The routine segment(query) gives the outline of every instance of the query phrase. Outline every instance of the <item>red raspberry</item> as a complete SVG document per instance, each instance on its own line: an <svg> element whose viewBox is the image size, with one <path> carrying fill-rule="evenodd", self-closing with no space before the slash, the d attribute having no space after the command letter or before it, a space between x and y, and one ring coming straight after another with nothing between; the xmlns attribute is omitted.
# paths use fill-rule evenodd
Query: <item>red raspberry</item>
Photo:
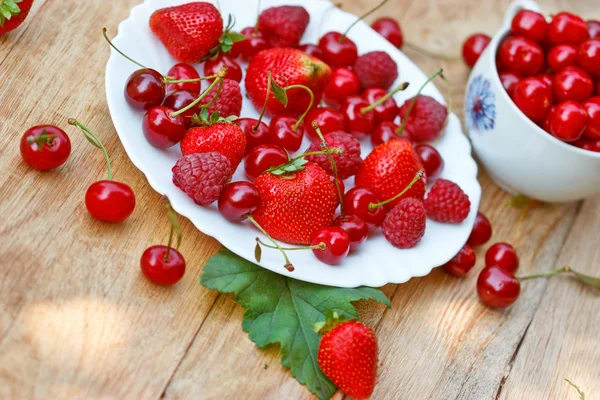
<svg viewBox="0 0 600 400"><path fill-rule="evenodd" d="M427 212L428 217L438 222L459 223L466 219L470 211L471 204L468 197L456 183L443 179L438 179L431 188L424 201L424 205Z"/></svg>
<svg viewBox="0 0 600 400"><path fill-rule="evenodd" d="M361 55L355 62L353 68L359 78L363 90L369 88L377 87L387 90L393 85L398 76L398 70L397 65L393 59L386 53L382 51L374 51Z"/></svg>
<svg viewBox="0 0 600 400"><path fill-rule="evenodd" d="M280 6L266 9L260 13L258 20L258 29L264 36L270 47L297 47L308 25L310 17L308 12L302 6Z"/></svg>
<svg viewBox="0 0 600 400"><path fill-rule="evenodd" d="M230 163L226 157L216 152L209 153L196 153L181 157L172 169L173 175L173 183L183 191L199 205L209 205L218 199L222 190L232 176L232 171Z"/></svg>
<svg viewBox="0 0 600 400"><path fill-rule="evenodd" d="M420 241L424 235L426 226L426 212L422 202L414 198L406 198L399 202L387 215L383 223L382 228L383 233L387 240L394 246L401 249L407 249L416 246Z"/></svg>
<svg viewBox="0 0 600 400"><path fill-rule="evenodd" d="M223 86L220 94L216 102L208 108L209 114L211 114L215 111L219 111L220 116L225 118L232 115L240 116L242 107L242 97L240 87L237 81L229 79L223 79ZM202 99L202 104L207 104L216 96L218 89L218 84Z"/></svg>
<svg viewBox="0 0 600 400"><path fill-rule="evenodd" d="M357 174L363 164L363 160L360 156L361 152L360 142L353 136L343 131L336 131L323 136L329 148L339 148L344 151L340 154L333 154L332 156L336 164L338 172L338 177L342 179L346 179ZM329 158L326 154L321 155L314 155L306 157L309 161L316 163L329 174L333 176L333 172L331 166ZM311 152L321 150L321 142L315 142L310 145L307 151Z"/></svg>
<svg viewBox="0 0 600 400"><path fill-rule="evenodd" d="M432 141L438 137L444 126L448 113L448 108L429 96L423 95L419 95L411 111L404 129L403 134L410 140L416 142ZM412 98L405 102L398 112L401 119L405 118L405 116L412 101Z"/></svg>

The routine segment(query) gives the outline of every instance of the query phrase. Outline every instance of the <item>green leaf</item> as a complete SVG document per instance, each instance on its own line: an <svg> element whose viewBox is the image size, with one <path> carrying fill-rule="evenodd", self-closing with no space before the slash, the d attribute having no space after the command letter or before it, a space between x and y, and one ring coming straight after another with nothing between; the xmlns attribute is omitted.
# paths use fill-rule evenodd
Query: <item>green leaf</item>
<svg viewBox="0 0 600 400"><path fill-rule="evenodd" d="M284 107L287 107L288 101L287 93L286 93L285 89L284 89L276 83L274 79L272 80L271 81L271 89L273 93L275 98L281 103L282 103Z"/></svg>
<svg viewBox="0 0 600 400"><path fill-rule="evenodd" d="M223 52L225 53L231 50L232 46L232 44L228 44L224 43L221 46L222 53Z"/></svg>
<svg viewBox="0 0 600 400"><path fill-rule="evenodd" d="M323 374L318 365L317 355L320 338L312 329L313 324L325 320L325 314L331 310L348 319L358 319L358 314L351 302L361 299L373 299L391 307L389 300L378 288L361 287L352 289L323 286L300 281L273 273L241 258L225 249L211 258L204 268L201 278L201 284L211 289L235 293L237 302L246 310L242 325L252 341L260 348L276 343L280 345L283 365L291 370L293 376L321 399L328 399L335 393L336 389L332 382Z"/></svg>
<svg viewBox="0 0 600 400"><path fill-rule="evenodd" d="M596 289L600 290L600 278L598 278L579 273L575 271L572 271L577 279L582 282L586 284L596 288Z"/></svg>
<svg viewBox="0 0 600 400"><path fill-rule="evenodd" d="M248 38L244 35L236 32L230 32L228 35L229 37L233 43L242 41L247 39Z"/></svg>
<svg viewBox="0 0 600 400"><path fill-rule="evenodd" d="M18 5L12 0L4 0L3 5L3 6L15 16L19 14L21 11Z"/></svg>
<svg viewBox="0 0 600 400"><path fill-rule="evenodd" d="M220 119L220 115L219 111L214 111L210 116L210 121L208 121L212 124L217 123Z"/></svg>
<svg viewBox="0 0 600 400"><path fill-rule="evenodd" d="M223 44L231 46L233 43L233 42L229 34L225 36L223 40Z"/></svg>
<svg viewBox="0 0 600 400"><path fill-rule="evenodd" d="M208 109L206 108L202 108L200 112L200 117L204 123L205 122L208 123L209 115Z"/></svg>

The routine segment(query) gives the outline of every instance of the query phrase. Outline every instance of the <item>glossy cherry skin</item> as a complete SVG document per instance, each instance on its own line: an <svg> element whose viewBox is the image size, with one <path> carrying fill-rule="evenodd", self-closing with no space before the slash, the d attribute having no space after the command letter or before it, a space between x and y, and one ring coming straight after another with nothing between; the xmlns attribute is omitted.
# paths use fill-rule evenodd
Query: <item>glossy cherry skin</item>
<svg viewBox="0 0 600 400"><path fill-rule="evenodd" d="M52 125L39 125L28 129L23 135L20 141L20 152L23 159L31 168L42 171L46 171L54 169L60 166L66 162L71 152L71 143L67 134L61 129ZM43 134L56 136L46 141L40 148L34 139Z"/></svg>
<svg viewBox="0 0 600 400"><path fill-rule="evenodd" d="M316 45L312 44L302 44L298 46L298 49L302 51L308 55L321 59L323 58L323 53L321 49Z"/></svg>
<svg viewBox="0 0 600 400"><path fill-rule="evenodd" d="M215 75L223 66L227 66L227 72L225 78L234 80L241 83L242 77L242 70L240 66L233 57L226 55L221 53L214 58L210 58L205 61L204 66L204 76Z"/></svg>
<svg viewBox="0 0 600 400"><path fill-rule="evenodd" d="M367 224L369 231L373 231L383 224L386 214L384 207L378 207L372 210L369 209L369 205L379 203L380 199L369 189L359 187L355 187L346 192L343 198L344 208L347 215L355 215L361 219Z"/></svg>
<svg viewBox="0 0 600 400"><path fill-rule="evenodd" d="M558 72L567 66L571 66L577 64L577 47L573 45L567 44L562 44L553 47L550 49L546 57L546 60L549 67L554 73Z"/></svg>
<svg viewBox="0 0 600 400"><path fill-rule="evenodd" d="M244 220L258 208L260 204L260 197L257 189L251 182L239 181L230 183L225 186L218 200L218 207L219 211L224 218L231 222L240 222Z"/></svg>
<svg viewBox="0 0 600 400"><path fill-rule="evenodd" d="M544 64L544 54L542 48L536 43L523 37L509 37L501 44L498 53L500 62L504 68L524 77L535 75L540 72Z"/></svg>
<svg viewBox="0 0 600 400"><path fill-rule="evenodd" d="M577 55L577 62L581 68L591 75L597 78L600 77L600 39L590 39L581 44L579 47Z"/></svg>
<svg viewBox="0 0 600 400"><path fill-rule="evenodd" d="M332 71L332 75L324 90L323 97L324 102L332 106L337 107L341 106L345 101L347 97L357 95L360 93L360 81L358 75L352 70L348 68L343 67L337 68Z"/></svg>
<svg viewBox="0 0 600 400"><path fill-rule="evenodd" d="M187 132L186 124L181 116L170 116L175 110L162 106L156 106L147 111L143 118L142 129L145 137L152 146L163 149L171 147L181 141Z"/></svg>
<svg viewBox="0 0 600 400"><path fill-rule="evenodd" d="M453 258L445 264L443 266L444 271L450 275L457 277L465 277L475 264L476 262L476 255L472 248L469 244L465 244Z"/></svg>
<svg viewBox="0 0 600 400"><path fill-rule="evenodd" d="M373 111L371 111L364 113L361 110L371 104L359 96L350 96L342 106L340 110L344 116L347 131L358 139L368 136L373 130L375 126L375 116Z"/></svg>
<svg viewBox="0 0 600 400"><path fill-rule="evenodd" d="M414 150L421 161L425 170L427 182L433 182L439 178L444 167L444 162L441 156L437 150L431 145L422 143L414 146Z"/></svg>
<svg viewBox="0 0 600 400"><path fill-rule="evenodd" d="M588 30L590 38L595 38L600 37L600 21L594 20L588 20L587 23Z"/></svg>
<svg viewBox="0 0 600 400"><path fill-rule="evenodd" d="M315 249L312 250L317 259L327 264L332 265L338 264L346 258L350 250L350 240L348 235L345 230L339 227L326 227L318 229L312 236L311 241L311 246L325 244L325 250Z"/></svg>
<svg viewBox="0 0 600 400"><path fill-rule="evenodd" d="M504 308L509 306L515 302L519 296L520 292L520 283L518 279L514 277L511 272L497 266L488 266L481 271L477 281L477 292L480 299L485 305L494 308Z"/></svg>
<svg viewBox="0 0 600 400"><path fill-rule="evenodd" d="M235 122L242 130L246 137L247 145L246 149L248 151L257 146L263 144L268 144L270 139L269 134L269 127L263 122L258 123L258 120L251 118L238 118Z"/></svg>
<svg viewBox="0 0 600 400"><path fill-rule="evenodd" d="M558 103L570 100L579 102L583 102L589 98L592 94L594 89L594 85L592 80L588 74L583 70L574 66L568 66L553 76L553 93L554 101Z"/></svg>
<svg viewBox="0 0 600 400"><path fill-rule="evenodd" d="M272 144L265 144L254 147L250 150L246 156L244 167L246 175L252 182L261 174L271 167L283 164L289 161L289 156L286 150L279 146Z"/></svg>
<svg viewBox="0 0 600 400"><path fill-rule="evenodd" d="M488 242L492 235L492 229L491 224L487 217L482 213L478 211L472 231L468 239L467 243L473 246L479 246L484 244Z"/></svg>
<svg viewBox="0 0 600 400"><path fill-rule="evenodd" d="M343 114L338 110L331 107L315 107L309 111L305 119L308 123L304 126L304 132L311 141L316 141L320 140L312 126L312 122L316 121L323 136L336 131L345 131L345 119Z"/></svg>
<svg viewBox="0 0 600 400"><path fill-rule="evenodd" d="M110 180L103 180L93 183L88 189L85 196L85 201L86 207L92 216L102 221L114 223L122 222L128 218L134 210L136 202L134 193L128 185Z"/></svg>
<svg viewBox="0 0 600 400"><path fill-rule="evenodd" d="M150 69L140 69L131 74L126 83L124 95L126 100L131 107L137 110L147 110L155 106L162 104L165 96L165 87L162 75L157 71Z"/></svg>
<svg viewBox="0 0 600 400"><path fill-rule="evenodd" d="M522 36L540 44L545 37L548 25L544 16L537 12L525 9L518 12L512 20L511 29L512 34L516 36Z"/></svg>
<svg viewBox="0 0 600 400"><path fill-rule="evenodd" d="M392 121L396 118L399 109L395 100L391 97L373 109L375 119L375 123L386 121ZM366 100L370 104L374 103L387 94L386 90L379 88L368 88L361 93L361 97Z"/></svg>
<svg viewBox="0 0 600 400"><path fill-rule="evenodd" d="M538 78L547 85L551 88L552 88L553 82L553 75L552 75L548 73L543 73L535 76Z"/></svg>
<svg viewBox="0 0 600 400"><path fill-rule="evenodd" d="M593 139L583 138L571 143L575 146L582 149L594 152L599 152L600 154L600 139Z"/></svg>
<svg viewBox="0 0 600 400"><path fill-rule="evenodd" d="M398 22L392 18L382 17L374 21L371 25L372 29L373 29L400 50L403 46L403 36L401 28Z"/></svg>
<svg viewBox="0 0 600 400"><path fill-rule="evenodd" d="M582 105L573 101L567 101L557 105L555 109L550 116L549 125L550 133L557 138L566 142L573 142L580 139L589 121L589 116Z"/></svg>
<svg viewBox="0 0 600 400"><path fill-rule="evenodd" d="M352 66L358 57L358 50L356 45L352 40L338 32L329 32L324 34L319 41L318 46L323 51L323 60L332 67L345 67Z"/></svg>
<svg viewBox="0 0 600 400"><path fill-rule="evenodd" d="M350 240L350 252L353 252L359 249L360 247L367 239L369 231L367 224L361 219L355 215L347 215L344 217L339 216L333 221L332 225L339 227L345 230Z"/></svg>
<svg viewBox="0 0 600 400"><path fill-rule="evenodd" d="M241 32L247 39L234 43L230 52L231 56L235 58L240 57L245 61L249 61L259 52L268 48L268 45L262 33L253 27L246 27Z"/></svg>
<svg viewBox="0 0 600 400"><path fill-rule="evenodd" d="M517 84L522 78L517 73L506 71L499 73L500 80L504 88L510 97L512 97L515 88Z"/></svg>
<svg viewBox="0 0 600 400"><path fill-rule="evenodd" d="M573 14L566 12L562 12L555 15L548 27L547 35L550 42L555 45L560 44L572 44L577 45L583 42L589 38L589 33L587 25L583 19Z"/></svg>
<svg viewBox="0 0 600 400"><path fill-rule="evenodd" d="M476 63L479 58L485 49L490 43L491 39L488 35L482 34L473 34L468 37L463 44L462 51L462 56L464 61L466 65L472 68Z"/></svg>
<svg viewBox="0 0 600 400"><path fill-rule="evenodd" d="M489 267L492 266L498 266L511 273L514 273L517 269L519 265L519 259L514 247L507 243L501 242L494 244L487 249L485 256L485 265Z"/></svg>
<svg viewBox="0 0 600 400"><path fill-rule="evenodd" d="M370 137L373 148L381 144L400 137L395 133L399 128L399 126L393 122L389 121L385 121L376 125Z"/></svg>
<svg viewBox="0 0 600 400"><path fill-rule="evenodd" d="M535 77L530 77L522 80L515 87L512 98L517 107L529 118L535 122L542 122L547 115L552 105L552 93L551 89L542 79Z"/></svg>
<svg viewBox="0 0 600 400"><path fill-rule="evenodd" d="M141 269L144 275L151 281L157 284L167 286L172 285L180 281L185 272L186 266L185 260L181 253L175 249L171 248L168 253L168 257L166 257L168 247L163 245L155 245L146 249L142 255L140 262Z"/></svg>
<svg viewBox="0 0 600 400"><path fill-rule="evenodd" d="M175 80L184 80L197 79L200 77L197 71L192 65L185 63L180 63L175 65L169 70L167 75ZM187 91L196 97L198 96L201 90L201 81L195 82L187 82L171 84L167 84L165 89L167 94L175 90L183 90Z"/></svg>
<svg viewBox="0 0 600 400"><path fill-rule="evenodd" d="M303 136L303 128L302 124L294 130L292 126L298 122L298 118L292 116L280 114L272 118L269 127L269 142L278 145L291 152L297 151L301 147Z"/></svg>
<svg viewBox="0 0 600 400"><path fill-rule="evenodd" d="M168 93L163 102L162 106L169 108L176 111L188 106L196 100L196 97L192 93L185 90L175 90ZM192 122L192 118L195 113L199 111L197 107L192 107L192 108L179 115L183 120L186 127L190 126Z"/></svg>
<svg viewBox="0 0 600 400"><path fill-rule="evenodd" d="M586 138L600 140L600 96L596 96L589 99L583 104L585 110L589 117L589 120L586 128L583 134Z"/></svg>

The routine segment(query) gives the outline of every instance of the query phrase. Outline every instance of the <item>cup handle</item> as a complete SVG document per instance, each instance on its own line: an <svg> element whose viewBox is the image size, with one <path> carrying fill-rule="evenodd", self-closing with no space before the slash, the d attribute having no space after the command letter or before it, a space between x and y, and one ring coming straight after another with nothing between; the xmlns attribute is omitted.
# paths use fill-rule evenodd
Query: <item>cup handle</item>
<svg viewBox="0 0 600 400"><path fill-rule="evenodd" d="M510 26L513 18L520 11L524 9L530 10L538 12L541 12L541 8L535 1L531 0L515 0L508 7L504 17L504 26Z"/></svg>

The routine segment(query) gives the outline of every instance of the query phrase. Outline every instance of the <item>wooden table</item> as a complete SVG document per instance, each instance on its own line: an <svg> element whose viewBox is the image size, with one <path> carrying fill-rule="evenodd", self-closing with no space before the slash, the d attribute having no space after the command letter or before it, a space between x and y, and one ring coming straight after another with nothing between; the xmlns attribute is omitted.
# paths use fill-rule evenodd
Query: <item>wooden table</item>
<svg viewBox="0 0 600 400"><path fill-rule="evenodd" d="M27 21L18 31L0 37L0 185L0 399L153 398L251 399L310 398L310 393L281 366L277 347L259 351L241 329L242 308L228 295L220 295L197 284L204 264L221 246L184 220L183 252L189 263L185 278L172 289L150 284L139 271L139 256L148 245L164 241L167 231L161 200L127 158L113 128L104 96L104 67L110 51L100 34L104 25L113 33L138 0L106 1L37 0ZM592 399L600 397L600 295L568 277L525 282L519 302L505 310L494 310L481 305L475 294L476 271L465 279L455 279L436 269L427 277L383 288L394 304L391 309L367 303L359 304L364 319L376 329L380 344L381 376L373 399L461 398L466 399L575 399L578 395L562 378L573 379ZM521 255L521 272L544 271L567 264L585 273L600 275L599 249L600 197L580 203L533 208L523 223L515 243ZM450 55L459 54L462 41L471 32L495 33L509 1L451 0L413 1L393 0L378 13L398 17L408 39L430 49ZM116 179L130 184L137 195L137 209L128 222L113 226L92 220L82 201L87 185L105 176L103 156L66 123L68 117L77 117L103 138L113 163ZM29 168L19 159L18 140L28 126L49 122L69 129L74 151L66 165L53 172L39 173ZM482 172L479 177L484 190L481 208L493 221L495 241L512 240L520 211L507 206L508 197ZM442 65L453 85L455 109L460 116L468 71L461 61L442 62L406 51L429 74ZM567 7L587 17L600 18L597 0L541 0L548 13ZM342 7L357 14L366 11L374 2L366 0L346 0ZM479 249L477 271L482 267L483 249Z"/></svg>

